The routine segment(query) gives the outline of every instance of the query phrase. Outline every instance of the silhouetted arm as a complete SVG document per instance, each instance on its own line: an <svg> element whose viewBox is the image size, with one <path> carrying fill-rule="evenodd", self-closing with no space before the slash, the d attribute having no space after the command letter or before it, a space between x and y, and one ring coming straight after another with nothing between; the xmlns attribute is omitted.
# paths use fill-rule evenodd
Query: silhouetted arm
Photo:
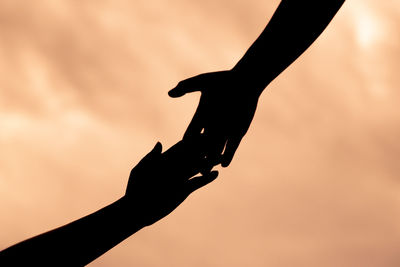
<svg viewBox="0 0 400 267"><path fill-rule="evenodd" d="M232 70L208 73L202 74L182 81L168 93L172 97L180 97L189 92L200 91L201 95L200 102L194 116L187 129L184 138L198 135L204 128L204 134L208 138L207 157L213 165L219 161L224 168L229 165L243 137L246 133L254 116L259 97L265 87L293 62L311 45L327 26L344 2L344 0L282 0L270 21L262 33Z"/></svg>
<svg viewBox="0 0 400 267"><path fill-rule="evenodd" d="M243 76L243 79L250 79L254 83L258 90L262 90L274 79L293 62L312 44L328 25L344 2L344 0L282 0L267 26L259 37L248 50L242 58L233 69L239 75Z"/></svg>
<svg viewBox="0 0 400 267"><path fill-rule="evenodd" d="M201 142L180 142L161 155L162 148L160 142L131 172L126 193L121 199L94 213L64 226L24 241L0 252L0 266L83 266L89 263L128 237L144 227L150 225L166 216L182 203L190 193L214 180L217 176L218 172L212 172L205 175L189 179L202 168L202 159L205 155L201 151Z"/></svg>
<svg viewBox="0 0 400 267"><path fill-rule="evenodd" d="M84 266L104 253L131 235L145 226L139 219L135 220L134 216L127 216L131 213L135 213L124 202L124 198L121 199L98 211L85 217L61 227L32 238L17 244L5 250L0 253L0 266Z"/></svg>

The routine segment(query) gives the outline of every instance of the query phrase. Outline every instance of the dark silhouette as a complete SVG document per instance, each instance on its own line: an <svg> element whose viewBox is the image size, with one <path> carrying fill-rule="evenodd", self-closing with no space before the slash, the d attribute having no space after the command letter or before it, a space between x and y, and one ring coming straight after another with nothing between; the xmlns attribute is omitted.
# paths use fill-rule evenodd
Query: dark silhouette
<svg viewBox="0 0 400 267"><path fill-rule="evenodd" d="M294 0L283 0L265 29L232 70L201 74L183 81L168 93L172 97L179 97L189 92L202 91L201 99L195 114L182 140L163 154L160 142L131 172L126 192L123 197L103 209L71 223L17 244L0 252L0 266L84 266L142 228L152 224L166 216L184 201L190 193L214 180L219 174L215 171L211 172L212 167L220 163L224 168L229 165L243 137L246 133L254 116L259 98L265 87L293 62L311 45L327 26L344 2L344 0L310 0L306 1ZM191 178L200 172L204 175Z"/></svg>
<svg viewBox="0 0 400 267"><path fill-rule="evenodd" d="M200 91L201 95L200 101L194 116L187 129L184 138L194 136L203 131L207 139L207 158L212 166L221 162L222 167L228 167L243 137L246 133L254 116L259 97L267 85L273 80L294 61L311 45L327 26L344 2L344 0L309 0L305 1L297 0L282 0L270 21L262 33L232 70L216 72L202 74L182 81L168 93L172 97L179 97L189 92Z"/></svg>
<svg viewBox="0 0 400 267"><path fill-rule="evenodd" d="M162 145L158 142L153 150L142 159L137 166L132 169L129 179L125 195L118 200L104 208L87 216L61 227L19 243L0 252L0 266L83 266L89 263L122 241L142 228L150 225L161 219L170 213L184 201L192 192L214 180L219 173L214 171L193 178L204 166L204 153L203 149L204 143L201 139L181 141L162 154Z"/></svg>

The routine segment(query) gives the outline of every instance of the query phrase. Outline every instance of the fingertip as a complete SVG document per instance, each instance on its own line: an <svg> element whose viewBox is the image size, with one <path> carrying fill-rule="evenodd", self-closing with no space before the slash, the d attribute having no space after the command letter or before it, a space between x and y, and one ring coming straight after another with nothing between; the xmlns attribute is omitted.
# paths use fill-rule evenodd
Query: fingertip
<svg viewBox="0 0 400 267"><path fill-rule="evenodd" d="M173 89L169 91L168 94L170 97L175 97L175 93L174 89Z"/></svg>
<svg viewBox="0 0 400 267"><path fill-rule="evenodd" d="M170 89L172 90L168 91L168 95L171 97L174 97L174 91L173 90L175 89Z"/></svg>
<svg viewBox="0 0 400 267"><path fill-rule="evenodd" d="M240 137L230 137L228 141L223 155L223 159L221 165L221 166L225 168L229 166L241 141L242 137L243 136L238 136Z"/></svg>
<svg viewBox="0 0 400 267"><path fill-rule="evenodd" d="M216 179L218 177L219 173L218 171L212 171L209 175L211 179Z"/></svg>
<svg viewBox="0 0 400 267"><path fill-rule="evenodd" d="M232 160L232 158L224 158L221 162L221 166L224 168L228 167L230 164Z"/></svg>
<svg viewBox="0 0 400 267"><path fill-rule="evenodd" d="M158 141L153 149L153 152L159 154L162 152L162 144Z"/></svg>
<svg viewBox="0 0 400 267"><path fill-rule="evenodd" d="M175 88L169 91L168 94L170 97L174 98L179 97L184 95L184 92L180 90L176 87Z"/></svg>
<svg viewBox="0 0 400 267"><path fill-rule="evenodd" d="M227 162L222 162L221 165L224 169L225 168L229 166L229 163Z"/></svg>

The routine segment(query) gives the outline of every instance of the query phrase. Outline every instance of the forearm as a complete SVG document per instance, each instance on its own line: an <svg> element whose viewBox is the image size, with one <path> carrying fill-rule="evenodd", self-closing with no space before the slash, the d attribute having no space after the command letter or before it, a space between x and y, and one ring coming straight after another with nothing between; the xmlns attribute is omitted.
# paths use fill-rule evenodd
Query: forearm
<svg viewBox="0 0 400 267"><path fill-rule="evenodd" d="M128 215L123 198L121 199L98 211L85 217L66 225L17 244L1 252L0 253L0 266L4 263L9 263L13 266L83 266L89 263L125 239L145 226L140 223L134 223L135 219Z"/></svg>
<svg viewBox="0 0 400 267"><path fill-rule="evenodd" d="M318 0L282 0L270 21L263 32L233 69L240 75L251 80L257 90L262 90L294 61L314 42L327 26L344 2L344 0L328 0L324 1Z"/></svg>

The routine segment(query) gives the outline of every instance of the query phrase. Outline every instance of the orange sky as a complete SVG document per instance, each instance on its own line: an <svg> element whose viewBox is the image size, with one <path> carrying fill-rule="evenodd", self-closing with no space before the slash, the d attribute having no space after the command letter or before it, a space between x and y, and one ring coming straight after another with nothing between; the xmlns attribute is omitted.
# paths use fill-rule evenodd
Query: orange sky
<svg viewBox="0 0 400 267"><path fill-rule="evenodd" d="M212 184L196 192L170 216L136 234L94 262L89 266L277 266L364 266L400 266L400 166L397 160L400 155L399 70L400 66L400 6L397 1L352 0L346 3L321 37L303 56L270 85L262 97L253 123L230 167L221 171L220 177ZM237 1L233 0L203 1L162 0L146 1L34 1L2 0L0 4L0 212L0 249L90 213L122 196L131 168L160 140L166 149L180 139L196 107L199 95L195 94L179 99L170 99L166 93L180 80L200 73L231 68L263 29L280 1Z"/></svg>

